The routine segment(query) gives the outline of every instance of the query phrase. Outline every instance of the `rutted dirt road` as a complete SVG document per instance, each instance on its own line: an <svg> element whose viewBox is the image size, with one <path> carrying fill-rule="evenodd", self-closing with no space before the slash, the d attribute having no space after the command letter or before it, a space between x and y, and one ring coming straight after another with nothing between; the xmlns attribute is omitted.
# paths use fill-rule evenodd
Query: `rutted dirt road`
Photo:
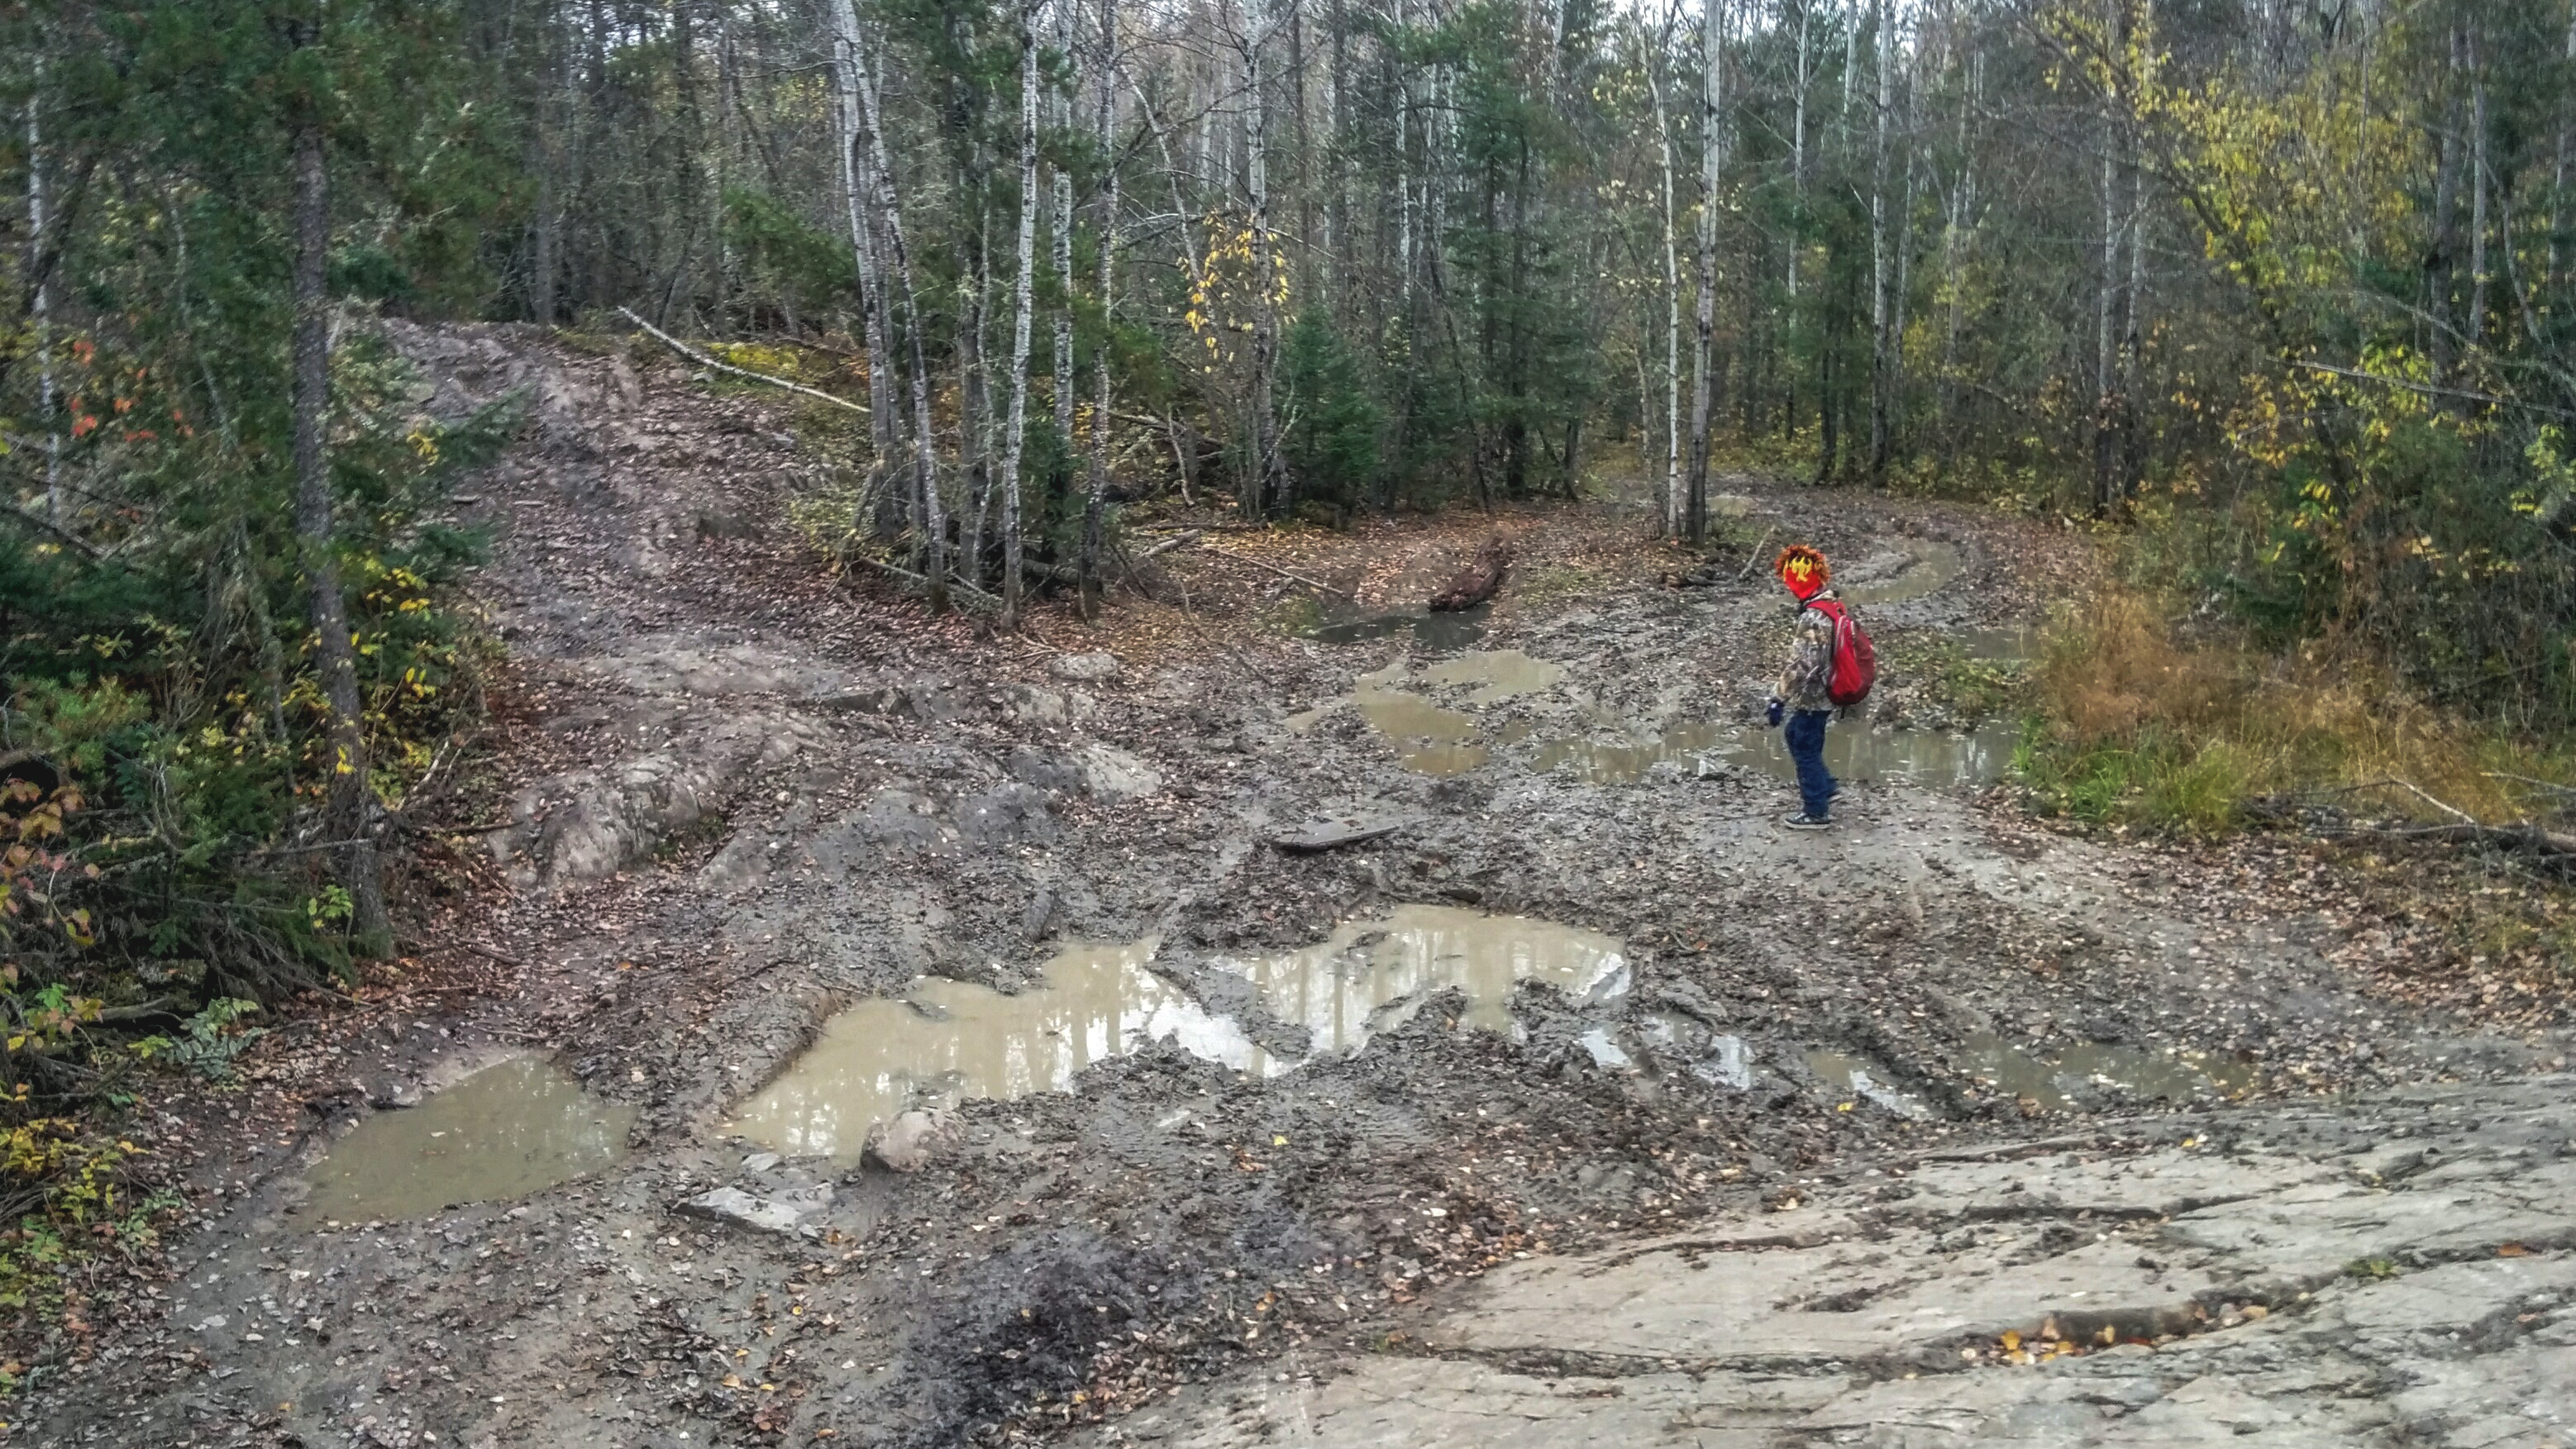
<svg viewBox="0 0 2576 1449"><path fill-rule="evenodd" d="M2065 1438L2532 1446L2571 1434L2571 1134L2563 1030L2509 1034L2405 1005L2341 966L2355 923L2329 911L2331 875L2283 847L2207 855L2055 836L1947 785L1857 779L1831 836L1779 830L1788 795L1739 730L1787 623L1759 569L1673 590L1633 519L1606 508L1502 515L1522 561L1472 650L1434 655L1409 628L1282 633L1302 586L1205 550L1164 554L1167 601L1001 641L823 576L784 523L787 501L830 473L767 398L714 397L669 367L584 355L501 330L405 334L449 410L525 385L537 401L528 439L458 506L499 538L484 590L510 657L491 806L423 965L348 1008L298 1014L260 1048L244 1095L161 1133L208 1143L176 1279L86 1358L39 1371L17 1434L43 1444L924 1445L1066 1432L1210 1443L2059 1443ZM2065 536L1966 510L1741 482L1744 536L1809 537L1843 563L1888 651L2028 620L2082 571ZM894 1088L955 1068L1077 1088L930 1110L891 1132L836 1118L820 1158L750 1142L805 1046L876 1051L918 1021L924 1042L1009 1040L998 1066L896 1043ZM1230 544L1393 609L1417 601L1483 528L1458 521ZM486 1150L588 1172L515 1201L462 1202ZM1267 843L1301 822L1352 817L1404 822L1383 839L1311 855ZM434 1094L505 1058L545 1109L514 1119L510 1100ZM840 1009L909 993L883 1031L824 1033ZM1885 709L1933 717L1899 672Z"/></svg>

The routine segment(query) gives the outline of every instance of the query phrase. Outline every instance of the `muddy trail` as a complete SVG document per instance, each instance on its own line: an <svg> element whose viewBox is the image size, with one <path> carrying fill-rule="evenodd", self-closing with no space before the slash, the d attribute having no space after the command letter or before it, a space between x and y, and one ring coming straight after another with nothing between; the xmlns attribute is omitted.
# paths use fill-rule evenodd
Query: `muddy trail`
<svg viewBox="0 0 2576 1449"><path fill-rule="evenodd" d="M786 520L834 471L775 400L501 328L401 332L448 413L526 387L528 434L454 504L497 540L480 589L505 649L490 774L444 821L415 956L350 999L280 1014L236 1094L159 1111L155 1145L197 1161L166 1279L136 1289L107 1328L32 1374L10 1441L70 1445L933 1445L1076 1436L1200 1443L2039 1443L2075 1431L2148 1442L2535 1444L2576 1416L2567 1035L2432 1010L2382 989L2329 867L2280 844L2197 851L2051 834L1982 790L2010 764L2011 732L1950 715L1906 666L1942 646L2008 659L2086 567L2067 535L1977 510L1728 479L1729 544L1692 580L1617 501L1281 534L1217 531L1138 566L1158 595L1002 639L827 570ZM1789 833L1777 746L1750 722L1790 622L1757 559L1791 536L1828 550L1890 661L1873 719L1835 727L1847 787L1832 834ZM1492 532L1519 550L1512 583L1474 615L1426 620L1420 602ZM1138 521L1129 558L1189 520Z"/></svg>

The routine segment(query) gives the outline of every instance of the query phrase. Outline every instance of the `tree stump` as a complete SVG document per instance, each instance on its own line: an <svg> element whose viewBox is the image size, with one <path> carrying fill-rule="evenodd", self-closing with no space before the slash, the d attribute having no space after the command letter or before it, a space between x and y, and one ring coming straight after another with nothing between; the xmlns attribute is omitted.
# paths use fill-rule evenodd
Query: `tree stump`
<svg viewBox="0 0 2576 1449"><path fill-rule="evenodd" d="M1502 585L1512 557L1512 548L1503 539L1493 539L1483 545L1471 561L1458 572L1447 585L1432 597L1429 606L1432 612L1454 612L1466 610L1490 599Z"/></svg>

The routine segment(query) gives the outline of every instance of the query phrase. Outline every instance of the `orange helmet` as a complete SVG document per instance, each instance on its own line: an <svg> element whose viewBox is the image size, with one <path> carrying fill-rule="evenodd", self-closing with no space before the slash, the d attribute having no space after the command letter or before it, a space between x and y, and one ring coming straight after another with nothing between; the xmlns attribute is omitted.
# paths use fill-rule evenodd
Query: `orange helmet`
<svg viewBox="0 0 2576 1449"><path fill-rule="evenodd" d="M1783 548L1774 560L1774 572L1786 588L1802 602L1812 599L1825 588L1831 577L1830 566L1822 553L1808 545L1796 544Z"/></svg>

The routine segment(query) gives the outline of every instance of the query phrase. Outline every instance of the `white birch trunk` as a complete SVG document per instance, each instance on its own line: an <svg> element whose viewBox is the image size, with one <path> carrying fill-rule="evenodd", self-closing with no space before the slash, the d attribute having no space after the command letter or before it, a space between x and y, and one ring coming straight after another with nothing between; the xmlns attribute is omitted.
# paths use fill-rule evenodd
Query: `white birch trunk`
<svg viewBox="0 0 2576 1449"><path fill-rule="evenodd" d="M1884 0L1873 0L1871 17L1876 89L1876 108L1870 206L1872 294L1871 472L1883 475L1890 449L1892 372L1890 335L1892 259L1889 247L1888 196L1895 71L1891 41L1891 17Z"/></svg>
<svg viewBox="0 0 2576 1449"><path fill-rule="evenodd" d="M865 124L860 98L862 45L853 0L835 0L830 10L833 24L835 119L840 174L847 206L847 222L861 294L860 320L870 406L870 426L876 469L881 478L893 465L898 442L894 419L899 408L886 386L891 339L884 335L881 281L876 264L874 227L866 212L866 164L861 154Z"/></svg>
<svg viewBox="0 0 2576 1449"><path fill-rule="evenodd" d="M1110 341L1114 328L1114 267L1120 217L1120 174L1115 153L1117 34L1116 0L1100 0L1100 41L1097 62L1098 95L1095 138L1104 165L1097 236L1098 260L1097 287L1104 331L1094 370L1094 413L1091 427L1086 512L1079 576L1085 610L1096 607L1099 551L1110 458L1112 389Z"/></svg>
<svg viewBox="0 0 2576 1449"><path fill-rule="evenodd" d="M1258 15L1243 50L1246 80L1247 130L1246 173L1250 206L1250 255L1254 296L1252 406L1253 464L1247 484L1249 515L1289 502L1276 451L1271 376L1276 337L1275 295L1278 278L1270 236L1267 161L1267 110L1262 52L1273 24L1267 0L1251 0Z"/></svg>
<svg viewBox="0 0 2576 1449"><path fill-rule="evenodd" d="M1661 216L1666 306L1664 335L1665 409L1665 470L1662 517L1663 529L1668 536L1678 536L1682 530L1683 505L1679 421L1679 362L1680 292L1673 156L1670 126L1661 87L1661 53L1647 46L1641 23L1639 30L1641 57L1647 73L1658 142L1661 173Z"/></svg>
<svg viewBox="0 0 2576 1449"><path fill-rule="evenodd" d="M51 351L49 278L41 275L48 220L41 145L40 106L42 94L42 61L39 57L34 66L36 90L28 99L26 128L29 232L27 247L27 275L38 278L30 304L39 366L39 415L45 422L45 472L47 520L60 528L63 514L60 477L60 437L55 418L55 382Z"/></svg>
<svg viewBox="0 0 2576 1449"><path fill-rule="evenodd" d="M2471 58L2476 74L2472 90L2469 160L2471 195L2470 295L2466 336L2470 349L2483 347L2487 311L2489 206L2488 147L2490 124L2487 89L2484 74L2484 35L2473 36Z"/></svg>
<svg viewBox="0 0 2576 1449"><path fill-rule="evenodd" d="M1040 60L1036 27L1035 0L1022 0L1021 23L1022 44L1019 213L1017 235L1010 396L1004 430L1002 463L995 484L1000 489L1004 555L1002 628L1017 629L1022 598L1021 478L1032 329L1033 281L1036 261L1038 74Z"/></svg>
<svg viewBox="0 0 2576 1449"><path fill-rule="evenodd" d="M909 342L910 384L919 510L918 521L923 533L925 577L932 611L944 612L948 606L946 524L938 482L928 392L926 360L913 270L902 224L901 210L875 81L862 53L852 68L858 80L863 119L871 147L871 178L896 280L893 292L900 302L900 322Z"/></svg>
<svg viewBox="0 0 2576 1449"><path fill-rule="evenodd" d="M1704 85L1702 98L1703 194L1697 234L1698 288L1695 316L1695 363L1688 472L1683 525L1687 538L1696 544L1705 536L1705 506L1713 405L1714 329L1716 297L1717 220L1726 147L1723 125L1723 0L1703 0Z"/></svg>
<svg viewBox="0 0 2576 1449"><path fill-rule="evenodd" d="M1052 256L1060 300L1054 320L1054 412L1061 447L1072 447L1075 403L1073 306L1074 302L1073 265L1074 195L1072 175L1063 165L1054 166L1051 192ZM1066 84L1055 95L1052 107L1059 135L1071 133L1073 96L1080 86L1080 68L1073 45L1073 13L1075 0L1056 0L1054 11L1054 37L1056 48L1064 55L1069 72Z"/></svg>
<svg viewBox="0 0 2576 1449"><path fill-rule="evenodd" d="M1786 295L1793 304L1799 295L1800 265L1803 243L1806 159L1807 107L1811 76L1811 0L1798 0L1798 31L1795 55L1795 90L1793 100L1792 168L1793 208L1786 269Z"/></svg>

